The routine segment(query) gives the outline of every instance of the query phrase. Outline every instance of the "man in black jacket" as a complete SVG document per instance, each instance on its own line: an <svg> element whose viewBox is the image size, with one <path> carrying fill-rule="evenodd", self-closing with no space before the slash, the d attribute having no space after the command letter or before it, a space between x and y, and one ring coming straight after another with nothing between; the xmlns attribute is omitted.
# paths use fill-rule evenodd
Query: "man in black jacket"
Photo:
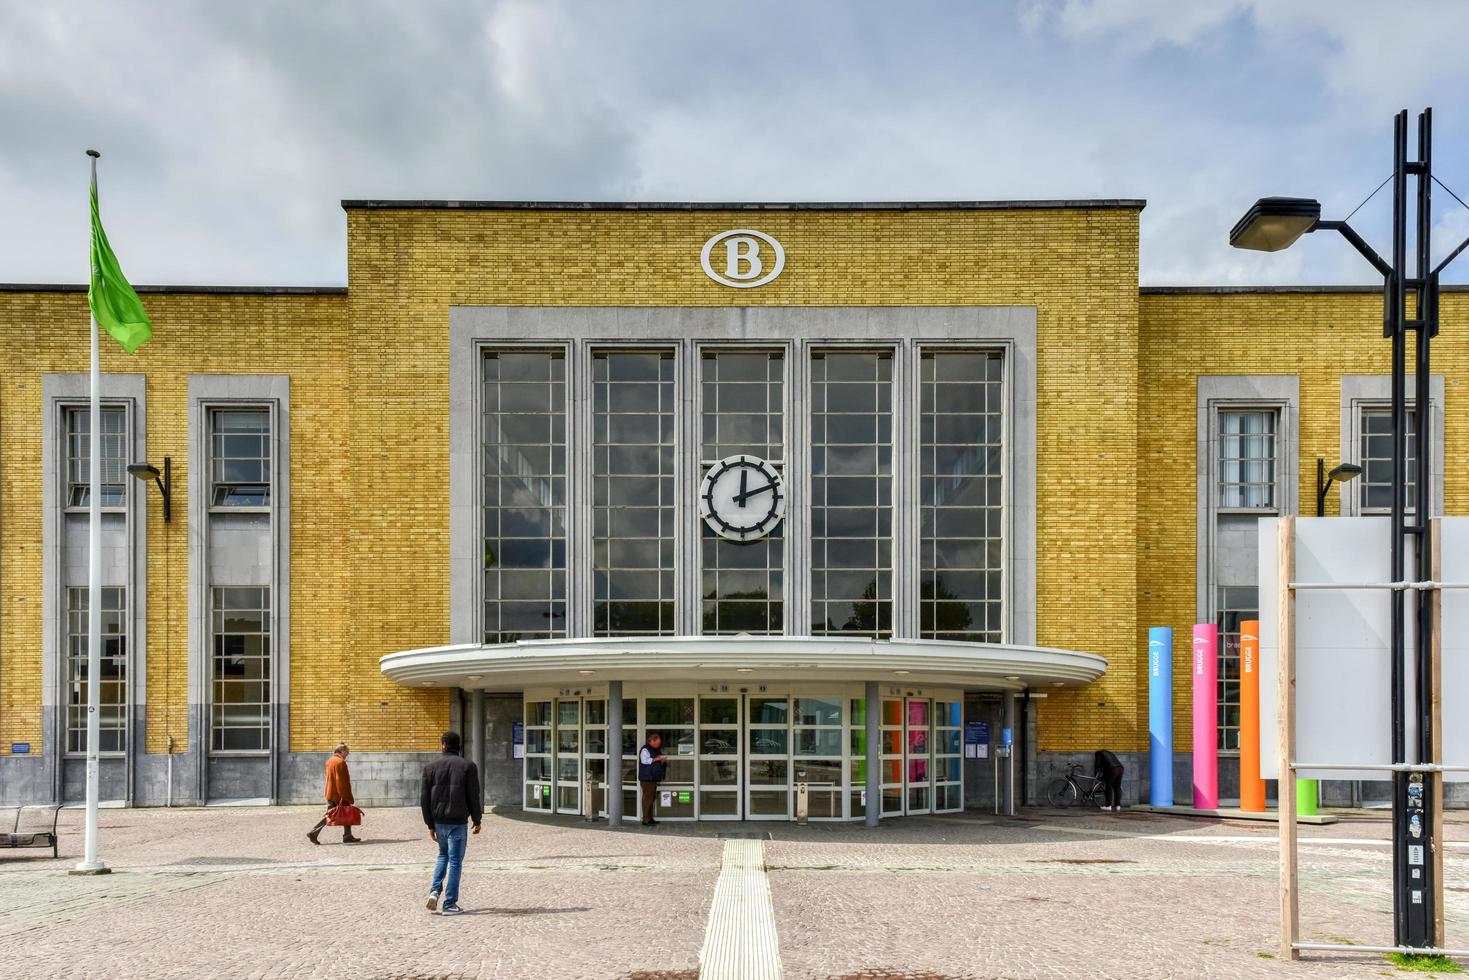
<svg viewBox="0 0 1469 980"><path fill-rule="evenodd" d="M439 853L430 892L426 900L427 909L443 915L457 915L463 913L457 902L462 864L467 842L466 821L472 823L474 834L480 834L483 811L482 796L477 766L461 757L462 740L458 732L448 731L441 736L441 756L424 768L421 786L421 810L431 840L437 842Z"/></svg>

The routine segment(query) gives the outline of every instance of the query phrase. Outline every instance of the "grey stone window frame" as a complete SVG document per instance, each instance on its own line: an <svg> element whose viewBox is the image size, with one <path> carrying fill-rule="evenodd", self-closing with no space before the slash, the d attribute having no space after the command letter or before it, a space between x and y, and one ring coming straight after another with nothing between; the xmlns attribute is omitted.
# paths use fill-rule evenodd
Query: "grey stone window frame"
<svg viewBox="0 0 1469 980"><path fill-rule="evenodd" d="M1202 375L1197 378L1196 425L1196 623L1214 623L1218 617L1218 583L1215 571L1217 516L1223 514L1266 516L1295 515L1298 511L1298 475L1300 390L1299 375ZM1221 508L1219 491L1219 462L1220 416L1222 412L1255 409L1279 412L1275 438L1275 508Z"/></svg>
<svg viewBox="0 0 1469 980"><path fill-rule="evenodd" d="M280 760L289 747L290 659L290 377L283 375L207 375L190 375L188 381L188 607L189 744L196 765L201 797L209 784L207 772L210 758L270 758L272 799L278 796ZM245 512L268 513L270 533L269 581L251 584L269 587L271 651L271 734L269 750L241 752L212 750L212 586L244 583L213 583L209 574L211 519ZM265 408L271 418L271 505L267 508L211 508L211 416L214 409Z"/></svg>
<svg viewBox="0 0 1469 980"><path fill-rule="evenodd" d="M477 574L483 559L478 517L477 372L479 352L485 349L566 347L569 410L568 437L573 447L569 470L568 614L571 638L591 636L590 499L585 474L590 473L590 351L598 348L677 347L680 416L676 460L676 523L681 536L676 548L675 577L680 635L699 635L701 626L699 533L694 525L701 415L695 410L700 346L785 348L787 361L786 422L788 489L785 608L809 611L808 470L799 448L808 444L807 392L809 351L821 348L891 346L895 351L895 397L914 407L895 429L895 499L895 638L918 636L916 465L918 350L929 345L997 349L1004 353L1007 383L1007 460L1004 642L1033 645L1036 633L1036 308L1030 306L860 307L567 307L453 306L448 309L450 405L450 642L480 645ZM786 615L786 635L802 635L791 617Z"/></svg>
<svg viewBox="0 0 1469 980"><path fill-rule="evenodd" d="M1391 406L1391 376L1386 374L1352 374L1341 376L1340 413L1340 460L1326 460L1328 470L1338 462L1361 463L1361 420L1363 411L1389 410ZM1433 373L1430 377L1429 431L1431 445L1430 471L1429 518L1443 515L1445 440L1445 381L1443 375ZM1360 489L1355 480L1338 485L1340 512L1343 516L1361 516L1388 512L1375 509L1363 512L1360 502ZM1406 405L1411 409L1416 408L1411 375L1408 380Z"/></svg>
<svg viewBox="0 0 1469 980"><path fill-rule="evenodd" d="M66 513L86 513L88 509L67 507L67 480L66 411L90 407L90 376L86 373L44 373L42 377L42 680L42 742L55 801L62 800L63 759L76 756L66 752L67 603L62 532ZM127 544L125 594L127 606L126 685L127 720L125 802L134 800L137 767L145 746L147 654L147 530L145 517L148 495L128 490L123 508L101 508L103 513L124 514ZM126 410L127 427L126 443L133 461L147 460L146 376L140 373L103 373L100 378L100 403L103 408L120 406Z"/></svg>

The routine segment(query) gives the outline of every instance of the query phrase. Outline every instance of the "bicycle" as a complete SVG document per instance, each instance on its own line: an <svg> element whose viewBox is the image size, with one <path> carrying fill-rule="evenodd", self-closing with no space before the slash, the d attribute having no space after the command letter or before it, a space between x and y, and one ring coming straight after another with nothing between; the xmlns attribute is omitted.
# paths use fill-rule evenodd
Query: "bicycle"
<svg viewBox="0 0 1469 980"><path fill-rule="evenodd" d="M1092 805L1100 808L1105 805L1106 784L1104 780L1082 774L1084 766L1073 764L1068 767L1066 776L1052 784L1047 793L1048 801L1052 807L1066 808L1079 801L1086 805Z"/></svg>

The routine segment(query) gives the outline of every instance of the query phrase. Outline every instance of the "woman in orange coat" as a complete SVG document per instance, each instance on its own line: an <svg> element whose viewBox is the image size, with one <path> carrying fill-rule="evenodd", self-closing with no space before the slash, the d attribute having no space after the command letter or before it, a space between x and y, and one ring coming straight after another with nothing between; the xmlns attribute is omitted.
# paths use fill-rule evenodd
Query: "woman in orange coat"
<svg viewBox="0 0 1469 980"><path fill-rule="evenodd" d="M343 743L338 745L327 761L325 772L325 797L329 810L339 805L355 803L352 792L347 760L350 753L347 745ZM319 834L328 821L325 815L307 835L308 839L314 844L319 844ZM343 843L359 843L362 839L353 835L351 826L344 826Z"/></svg>

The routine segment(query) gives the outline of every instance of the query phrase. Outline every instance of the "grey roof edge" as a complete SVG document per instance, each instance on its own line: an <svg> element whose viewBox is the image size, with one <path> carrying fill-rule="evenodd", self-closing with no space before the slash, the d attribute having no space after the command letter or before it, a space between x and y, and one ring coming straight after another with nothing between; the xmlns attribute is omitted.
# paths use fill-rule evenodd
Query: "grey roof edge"
<svg viewBox="0 0 1469 980"><path fill-rule="evenodd" d="M1384 288L1380 285L1346 285L1287 284L1283 285L1228 285L1198 286L1186 285L1140 286L1138 291L1143 295L1229 295L1252 294L1372 294L1381 295ZM1469 284L1445 284L1440 287L1442 292L1469 292Z"/></svg>
<svg viewBox="0 0 1469 980"><path fill-rule="evenodd" d="M207 294L284 295L347 295L347 286L301 286L221 285L134 285L135 291L141 294ZM0 293L85 293L89 288L87 284L65 283L0 283Z"/></svg>
<svg viewBox="0 0 1469 980"><path fill-rule="evenodd" d="M1142 210L1146 205L1146 199L1060 199L1052 200L836 202L624 202L546 201L426 200L362 200L344 199L340 203L344 210L529 210L578 211L872 211L1070 209L1117 209Z"/></svg>

